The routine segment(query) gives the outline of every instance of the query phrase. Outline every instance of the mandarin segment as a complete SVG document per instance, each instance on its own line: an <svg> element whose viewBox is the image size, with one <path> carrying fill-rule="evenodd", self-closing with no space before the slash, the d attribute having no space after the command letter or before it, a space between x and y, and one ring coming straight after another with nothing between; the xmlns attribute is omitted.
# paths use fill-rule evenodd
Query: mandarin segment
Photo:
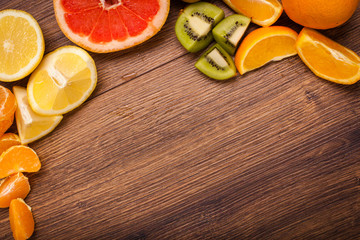
<svg viewBox="0 0 360 240"><path fill-rule="evenodd" d="M9 207L11 200L18 198L22 198L22 199L26 198L26 197L30 191L30 185L27 177L25 176L21 173L16 173L12 175L11 175L5 179L0 183L0 208L5 208Z"/></svg>
<svg viewBox="0 0 360 240"><path fill-rule="evenodd" d="M0 159L0 178L5 178L12 174L20 172L37 172L41 169L41 164L39 159L35 151L29 147L22 145L14 146L11 147L1 154Z"/></svg>
<svg viewBox="0 0 360 240"><path fill-rule="evenodd" d="M8 117L10 118L0 120L0 136L1 136L12 126L14 119L14 114L12 114L12 115Z"/></svg>
<svg viewBox="0 0 360 240"><path fill-rule="evenodd" d="M353 84L360 80L360 57L353 51L326 37L315 30L307 28L304 28L300 33L296 43L296 48L301 59L310 69L313 73L319 77L336 83L350 85L348 84Z"/></svg>
<svg viewBox="0 0 360 240"><path fill-rule="evenodd" d="M13 115L15 111L17 106L16 104L16 100L14 94L8 89L0 85L0 120L4 119L8 119Z"/></svg>
<svg viewBox="0 0 360 240"><path fill-rule="evenodd" d="M23 240L27 239L31 237L34 231L35 224L32 212L30 206L29 206L25 203L23 199L19 198L18 198L11 201L9 209L9 217L11 229L13 233L13 236L15 240Z"/></svg>
<svg viewBox="0 0 360 240"><path fill-rule="evenodd" d="M0 155L5 151L11 147L13 146L20 145L21 145L21 142L19 136L13 133L6 133L0 137Z"/></svg>

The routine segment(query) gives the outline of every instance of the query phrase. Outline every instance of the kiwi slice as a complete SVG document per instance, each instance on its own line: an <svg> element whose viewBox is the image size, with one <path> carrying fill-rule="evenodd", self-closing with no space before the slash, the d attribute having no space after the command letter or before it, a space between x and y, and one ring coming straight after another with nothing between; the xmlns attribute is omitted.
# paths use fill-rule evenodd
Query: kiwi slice
<svg viewBox="0 0 360 240"><path fill-rule="evenodd" d="M236 74L236 68L233 61L232 57L217 43L209 48L198 60L195 65L196 68L209 77L218 80L225 80L234 77Z"/></svg>
<svg viewBox="0 0 360 240"><path fill-rule="evenodd" d="M189 5L182 11L175 25L175 32L177 37L182 46L190 52L196 52L205 48L212 42L213 38L211 30L214 26L224 18L224 14L223 10L216 6L210 3L206 2L198 2Z"/></svg>
<svg viewBox="0 0 360 240"><path fill-rule="evenodd" d="M214 27L212 31L213 36L216 42L220 44L229 54L234 55L237 47L244 33L248 27L250 23L251 19L245 16L238 14L234 14L227 17Z"/></svg>

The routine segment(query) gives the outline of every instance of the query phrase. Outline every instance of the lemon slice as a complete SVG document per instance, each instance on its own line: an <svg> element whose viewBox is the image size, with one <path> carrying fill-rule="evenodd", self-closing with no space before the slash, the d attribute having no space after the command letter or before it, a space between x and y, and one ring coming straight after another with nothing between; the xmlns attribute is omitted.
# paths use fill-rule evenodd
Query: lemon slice
<svg viewBox="0 0 360 240"><path fill-rule="evenodd" d="M28 99L26 89L22 87L14 86L13 91L17 101L17 109L15 115L17 127L20 139L22 144L27 144L39 139L49 133L59 124L63 117L61 116L42 116L35 113L31 108L28 102Z"/></svg>
<svg viewBox="0 0 360 240"><path fill-rule="evenodd" d="M30 74L39 64L44 54L44 38L40 27L36 20L28 13L22 11L9 9L7 10L0 11L0 81L11 82L21 79Z"/></svg>
<svg viewBox="0 0 360 240"><path fill-rule="evenodd" d="M42 115L62 115L72 110L82 104L91 94L95 88L97 81L97 73L94 61L86 51L78 47L72 46L64 46L46 55L40 65L32 74L29 80L27 88L28 96L30 105L35 112Z"/></svg>

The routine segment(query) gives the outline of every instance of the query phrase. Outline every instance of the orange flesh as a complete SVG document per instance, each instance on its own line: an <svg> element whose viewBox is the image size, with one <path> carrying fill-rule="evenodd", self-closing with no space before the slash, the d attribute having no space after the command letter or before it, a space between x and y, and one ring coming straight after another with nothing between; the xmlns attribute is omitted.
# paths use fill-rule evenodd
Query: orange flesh
<svg viewBox="0 0 360 240"><path fill-rule="evenodd" d="M7 133L0 137L0 155L5 151L11 147L13 146L20 145L21 145L20 139L16 134L12 133Z"/></svg>
<svg viewBox="0 0 360 240"><path fill-rule="evenodd" d="M280 3L276 0L230 0L233 5L238 9L245 15L258 21L265 21L272 18L276 13L274 7L279 9L283 9Z"/></svg>
<svg viewBox="0 0 360 240"><path fill-rule="evenodd" d="M0 178L4 178L12 174L19 172L36 172L40 170L41 166L40 160L35 152L30 148L26 146L20 145L18 146L14 146L3 152L0 158Z"/></svg>
<svg viewBox="0 0 360 240"><path fill-rule="evenodd" d="M21 173L17 173L8 177L1 182L0 187L0 208L5 208L9 207L11 200L18 198L22 198L23 199L27 196L30 191L30 185L27 177L26 177Z"/></svg>
<svg viewBox="0 0 360 240"><path fill-rule="evenodd" d="M358 74L360 66L360 60L346 48L315 31L310 29L304 28L300 34L297 42L297 46L300 51L299 55L306 60L307 64L311 66L311 68L320 73L338 79L343 79L350 78Z"/></svg>
<svg viewBox="0 0 360 240"><path fill-rule="evenodd" d="M277 56L286 56L294 53L295 49L295 40L286 36L277 36L268 38L264 41L257 43L255 47L251 49L246 58L244 66L245 69L254 69L262 66L268 62L272 60Z"/></svg>
<svg viewBox="0 0 360 240"><path fill-rule="evenodd" d="M159 2L156 0L123 0L119 2L118 0L106 0L102 1L98 0L61 0L61 4L65 13L65 20L71 30L75 33L81 36L88 36L90 41L94 43L105 43L110 42L113 40L122 41L130 36L136 36L142 33L148 26L154 17L158 12L160 8Z"/></svg>
<svg viewBox="0 0 360 240"><path fill-rule="evenodd" d="M19 198L11 201L9 211L9 216L11 229L13 233L13 236L15 240L24 240L30 238L34 231L34 227L35 225L31 209L21 198Z"/></svg>
<svg viewBox="0 0 360 240"><path fill-rule="evenodd" d="M6 119L10 119L13 115L16 109L16 100L14 94L8 89L0 85L0 120Z"/></svg>
<svg viewBox="0 0 360 240"><path fill-rule="evenodd" d="M11 115L7 117L9 118L7 118L0 120L0 136L4 136L2 135L10 128L13 123L14 119L14 114Z"/></svg>

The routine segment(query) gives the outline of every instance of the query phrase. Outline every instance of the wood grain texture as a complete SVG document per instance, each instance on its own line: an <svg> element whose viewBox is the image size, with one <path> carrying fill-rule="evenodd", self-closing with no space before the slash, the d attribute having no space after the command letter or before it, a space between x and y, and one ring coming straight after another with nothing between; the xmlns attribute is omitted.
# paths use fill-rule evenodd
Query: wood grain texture
<svg viewBox="0 0 360 240"><path fill-rule="evenodd" d="M180 1L172 1L169 19L160 33L146 43L123 52L108 54L92 54L99 70L99 85L89 100L81 107L64 116L63 120L53 133L31 145L37 152L44 165L39 173L28 175L32 189L25 201L32 206L37 230L31 239L270 239L360 239L360 85L340 86L315 77L296 56L274 63L229 81L217 82L207 78L195 69L194 64L200 54L188 54L176 40L173 30L178 12L185 4ZM51 1L4 1L0 2L0 9L15 8L28 11L38 20L43 30L46 42L46 53L69 43L55 23ZM360 10L358 9L350 21L341 27L322 32L360 54ZM0 239L11 239L7 209L0 209ZM290 26L299 32L301 28L283 15L277 25ZM232 12L220 1L210 1L222 7L227 15ZM16 84L25 85L27 78ZM14 84L3 84L9 88ZM248 31L257 27L253 24Z"/></svg>

